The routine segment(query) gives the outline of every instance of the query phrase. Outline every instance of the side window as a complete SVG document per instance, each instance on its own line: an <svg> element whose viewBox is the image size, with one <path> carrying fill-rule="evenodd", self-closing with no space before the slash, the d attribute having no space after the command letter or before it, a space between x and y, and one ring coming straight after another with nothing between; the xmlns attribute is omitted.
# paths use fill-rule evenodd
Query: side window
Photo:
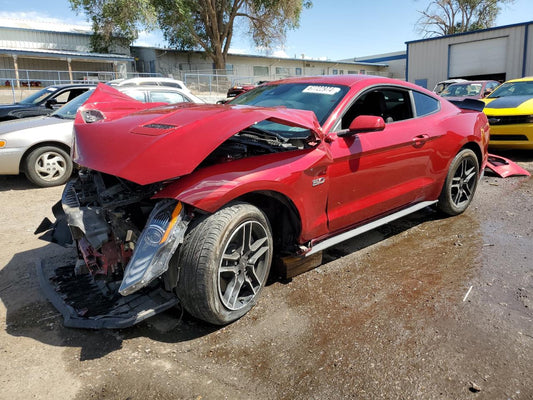
<svg viewBox="0 0 533 400"><path fill-rule="evenodd" d="M163 102L172 104L174 103L187 102L188 100L184 98L181 94L172 92L162 92L152 91L151 94L151 98L150 102Z"/></svg>
<svg viewBox="0 0 533 400"><path fill-rule="evenodd" d="M86 92L89 88L76 88L78 89L73 88L73 89L66 90L53 97L57 102L58 105L62 105L67 103L68 102L69 102L80 95Z"/></svg>
<svg viewBox="0 0 533 400"><path fill-rule="evenodd" d="M174 87L179 89L183 89L183 88L180 84L173 82L161 82L160 84L161 86Z"/></svg>
<svg viewBox="0 0 533 400"><path fill-rule="evenodd" d="M486 85L485 90L486 91L492 91L498 87L499 85L499 83L495 82L490 82Z"/></svg>
<svg viewBox="0 0 533 400"><path fill-rule="evenodd" d="M423 94L419 92L413 91L413 96L415 104L416 112L417 117L419 117L431 114L439 110L440 109L440 105L439 101L427 95Z"/></svg>
<svg viewBox="0 0 533 400"><path fill-rule="evenodd" d="M144 102L146 101L144 91L132 90L127 90L123 91L123 93L139 101Z"/></svg>
<svg viewBox="0 0 533 400"><path fill-rule="evenodd" d="M342 118L341 123L341 129L347 129L351 123L357 116L364 115L369 115L380 116L384 119L386 123L390 123L412 118L413 114L411 107L409 92L405 90L394 88L382 88L378 89L373 89L364 93L355 101Z"/></svg>

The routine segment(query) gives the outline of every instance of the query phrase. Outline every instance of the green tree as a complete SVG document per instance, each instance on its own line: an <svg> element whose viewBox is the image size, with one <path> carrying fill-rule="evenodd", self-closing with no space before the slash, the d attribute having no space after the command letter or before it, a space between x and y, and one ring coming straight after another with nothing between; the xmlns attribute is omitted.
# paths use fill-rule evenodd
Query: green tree
<svg viewBox="0 0 533 400"><path fill-rule="evenodd" d="M432 0L424 11L419 11L421 16L417 23L419 32L426 37L433 37L465 32L493 27L495 20L501 9L500 5L507 3L511 3L515 0Z"/></svg>
<svg viewBox="0 0 533 400"><path fill-rule="evenodd" d="M92 22L93 30L92 46L94 51L106 52L117 39L122 44L129 44L137 38L139 30L160 28L170 46L182 50L203 50L213 61L216 69L224 69L236 25L246 30L256 45L265 48L284 43L287 31L298 27L300 16L302 9L311 7L312 2L308 0L137 0L134 5L130 0L69 0L74 11L83 11Z"/></svg>

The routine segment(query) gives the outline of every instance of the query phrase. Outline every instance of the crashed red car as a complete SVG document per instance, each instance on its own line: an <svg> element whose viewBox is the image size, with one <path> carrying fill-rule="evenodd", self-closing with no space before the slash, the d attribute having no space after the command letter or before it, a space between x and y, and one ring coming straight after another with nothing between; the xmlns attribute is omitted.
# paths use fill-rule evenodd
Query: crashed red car
<svg viewBox="0 0 533 400"><path fill-rule="evenodd" d="M250 90L254 89L258 85L250 84L245 84L241 85L235 85L229 88L227 92L227 98L231 98L236 97L241 94Z"/></svg>
<svg viewBox="0 0 533 400"><path fill-rule="evenodd" d="M470 104L464 111L433 93L409 83L377 77L348 75L289 79L265 84L238 97L229 105L199 105L187 104L154 106L129 100L110 87L100 86L79 112L75 124L74 160L82 167L79 176L66 185L60 205L55 206L56 223L43 222L38 231L45 233L43 238L64 245L72 242L78 256L76 265L41 270L42 282L54 304L63 311L66 325L97 328L128 326L179 302L191 315L214 324L227 324L243 316L257 301L273 264L287 277L321 264L321 250L430 205L449 215L461 214L470 204L488 157L489 126L485 115Z"/></svg>

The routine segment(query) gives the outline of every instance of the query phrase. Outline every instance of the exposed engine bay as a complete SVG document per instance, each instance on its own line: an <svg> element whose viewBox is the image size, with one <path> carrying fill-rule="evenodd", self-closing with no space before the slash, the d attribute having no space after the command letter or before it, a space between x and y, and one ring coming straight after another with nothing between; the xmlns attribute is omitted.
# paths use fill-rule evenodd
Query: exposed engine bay
<svg viewBox="0 0 533 400"><path fill-rule="evenodd" d="M82 257L90 273L95 276L112 280L122 279L124 270L131 257L137 241L149 215L155 205L149 198L160 189L160 185L153 185L143 186L115 177L88 170L81 170L78 179L69 182L63 194L62 203L73 239L78 242L78 251Z"/></svg>
<svg viewBox="0 0 533 400"><path fill-rule="evenodd" d="M77 247L80 258L84 260L85 267L95 278L113 281L121 280L143 230L156 203L151 197L164 187L163 182L144 186L117 177L86 169L81 169L78 178L68 183L62 196L62 205L73 240L77 242ZM308 131L288 137L252 126L234 135L213 151L199 167L200 168L214 164L277 152L297 150L309 147L308 141L310 135Z"/></svg>
<svg viewBox="0 0 533 400"><path fill-rule="evenodd" d="M255 156L266 154L298 150L310 147L312 143L313 136L309 131L305 130L295 135L285 136L274 131L269 131L259 128L254 125L236 134L225 141L206 158L200 167Z"/></svg>
<svg viewBox="0 0 533 400"><path fill-rule="evenodd" d="M60 206L53 206L57 220L51 227L41 224L36 233L42 232L50 228L41 238L66 246L75 242L77 259L72 265L51 269L44 266L38 270L42 285L48 296L64 316L66 326L93 328L113 328L129 326L139 321L178 303L176 296L160 277L167 271L170 259L181 242L189 221L180 202L169 199L150 200L152 196L161 189L162 184L140 185L112 176L91 170L81 169L78 177L67 184L64 190Z"/></svg>
<svg viewBox="0 0 533 400"><path fill-rule="evenodd" d="M131 310L124 305L140 296L144 301L134 300L142 315L152 315L155 309L164 309L178 301L174 292L177 279L175 268L169 270L170 260L182 242L193 213L178 201L171 199L153 199L154 195L166 186L169 181L145 185L140 185L122 178L82 167L77 177L66 184L60 203L53 207L57 220L54 224L43 224L35 233L47 231L41 238L65 246L75 244L77 260L72 267L59 267L42 279L55 285L52 289L70 304L68 312L64 312L65 322L68 326L109 327L127 326L124 321L137 321L144 319L129 311L119 313L120 324L115 324L117 309ZM289 137L252 126L232 136L215 149L197 168L201 168L254 156L303 149L313 145L309 131L305 130ZM102 318L95 310L103 311L105 325L94 325L96 319ZM90 288L84 296L81 288ZM66 290L79 293L62 293ZM141 304L151 304L148 309ZM55 304L61 310L62 304Z"/></svg>

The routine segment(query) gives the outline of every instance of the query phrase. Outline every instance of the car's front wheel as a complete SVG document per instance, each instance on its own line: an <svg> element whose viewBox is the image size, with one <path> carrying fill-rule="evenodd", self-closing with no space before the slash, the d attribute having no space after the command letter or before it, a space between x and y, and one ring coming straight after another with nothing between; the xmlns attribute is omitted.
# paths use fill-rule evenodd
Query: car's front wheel
<svg viewBox="0 0 533 400"><path fill-rule="evenodd" d="M35 149L26 157L24 170L27 177L33 184L42 187L50 187L64 184L71 176L73 169L73 164L69 155L61 148L53 146L43 146Z"/></svg>
<svg viewBox="0 0 533 400"><path fill-rule="evenodd" d="M177 263L179 274L177 289L178 296L185 309L194 316L211 323L220 325L232 322L244 315L254 306L267 279L272 259L273 242L269 221L261 210L249 203L233 203L212 214L192 222L179 252Z"/></svg>
<svg viewBox="0 0 533 400"><path fill-rule="evenodd" d="M476 190L479 178L479 163L476 155L471 149L463 149L456 155L451 164L437 204L437 208L444 213L452 216L460 214L466 210L470 204Z"/></svg>

